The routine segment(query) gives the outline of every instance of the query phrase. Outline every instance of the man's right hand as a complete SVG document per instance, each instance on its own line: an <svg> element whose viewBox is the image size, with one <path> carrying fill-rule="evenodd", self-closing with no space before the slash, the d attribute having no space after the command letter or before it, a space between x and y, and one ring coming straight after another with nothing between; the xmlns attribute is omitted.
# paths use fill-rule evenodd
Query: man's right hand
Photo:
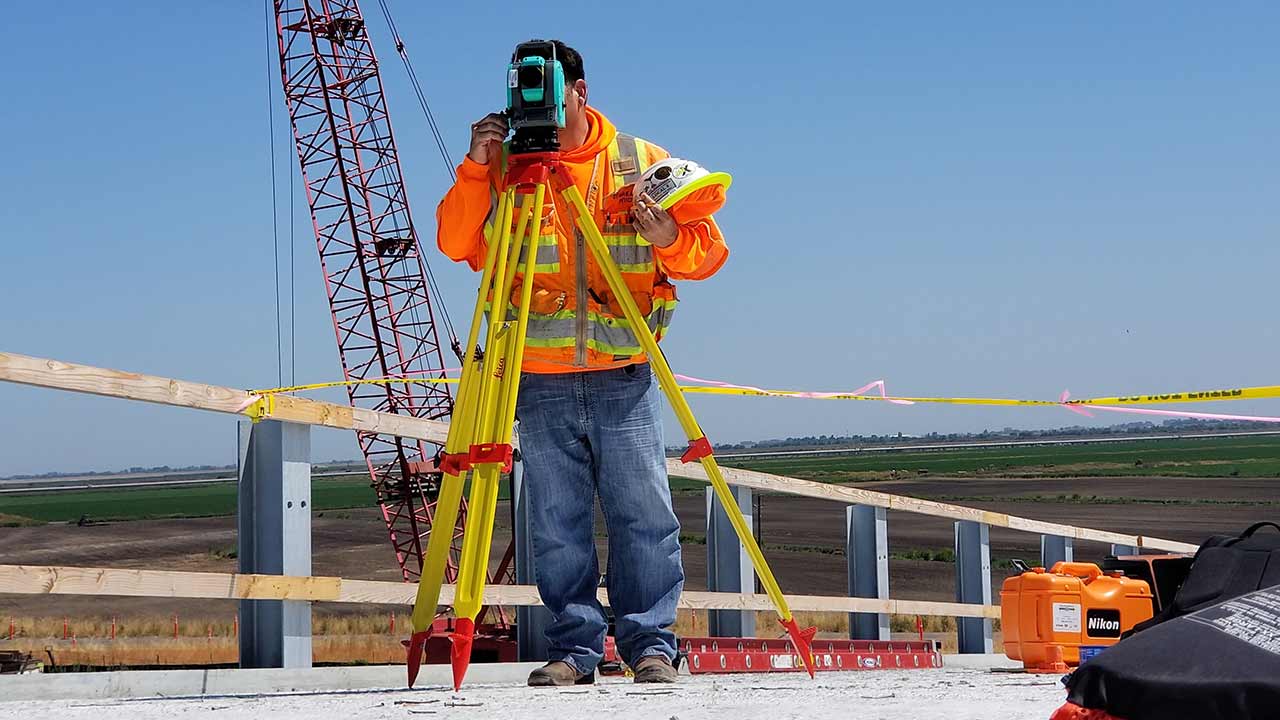
<svg viewBox="0 0 1280 720"><path fill-rule="evenodd" d="M493 154L500 152L499 147L505 140L510 130L505 115L498 113L490 113L471 126L471 141L468 156L474 163L487 166Z"/></svg>

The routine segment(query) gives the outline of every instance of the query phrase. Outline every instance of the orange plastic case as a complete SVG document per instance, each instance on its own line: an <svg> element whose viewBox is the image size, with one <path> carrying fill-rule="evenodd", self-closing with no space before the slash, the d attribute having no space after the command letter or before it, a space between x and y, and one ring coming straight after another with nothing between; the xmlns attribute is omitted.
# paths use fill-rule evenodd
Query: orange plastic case
<svg viewBox="0 0 1280 720"><path fill-rule="evenodd" d="M1005 653L1010 659L1022 661L1025 667L1052 669L1060 661L1073 666L1080 664L1080 646L1109 646L1118 641L1122 633L1153 616L1153 595L1146 581L1123 577L1118 573L1106 574L1096 565L1089 563L1059 562L1048 571L1040 567L1006 579L1001 590L1001 614Z"/></svg>

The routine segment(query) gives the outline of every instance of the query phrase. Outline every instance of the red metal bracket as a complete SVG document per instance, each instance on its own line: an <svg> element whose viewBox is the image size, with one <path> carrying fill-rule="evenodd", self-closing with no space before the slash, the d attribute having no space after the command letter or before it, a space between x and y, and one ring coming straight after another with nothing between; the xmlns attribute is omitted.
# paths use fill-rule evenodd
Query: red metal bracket
<svg viewBox="0 0 1280 720"><path fill-rule="evenodd" d="M442 473L453 476L462 476L467 470L471 469L470 454L465 453L442 453L440 456L439 468Z"/></svg>
<svg viewBox="0 0 1280 720"><path fill-rule="evenodd" d="M483 464L500 464L503 472L510 472L513 464L513 446L508 443L487 443L470 446L469 458L468 462L471 467Z"/></svg>
<svg viewBox="0 0 1280 720"><path fill-rule="evenodd" d="M558 166L560 162L560 155L557 151L549 153L535 153L511 156L508 161L508 167L505 178L505 187L525 185L537 185L546 183L553 167Z"/></svg>
<svg viewBox="0 0 1280 720"><path fill-rule="evenodd" d="M689 463L713 455L714 451L708 439L705 436L689 442L688 448L681 458L681 463Z"/></svg>

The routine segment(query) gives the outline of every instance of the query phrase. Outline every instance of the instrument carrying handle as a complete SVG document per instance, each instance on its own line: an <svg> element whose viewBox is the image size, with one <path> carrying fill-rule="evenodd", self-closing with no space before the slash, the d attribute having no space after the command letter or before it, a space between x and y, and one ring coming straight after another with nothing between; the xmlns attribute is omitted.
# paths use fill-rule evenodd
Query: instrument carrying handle
<svg viewBox="0 0 1280 720"><path fill-rule="evenodd" d="M1254 524L1245 530L1240 536L1241 539L1250 537L1258 530L1268 526L1280 531L1280 524L1269 521L1263 521Z"/></svg>
<svg viewBox="0 0 1280 720"><path fill-rule="evenodd" d="M1054 564L1051 570L1052 573L1069 575L1082 578L1089 582L1103 575L1102 570L1098 565L1091 563L1061 561Z"/></svg>

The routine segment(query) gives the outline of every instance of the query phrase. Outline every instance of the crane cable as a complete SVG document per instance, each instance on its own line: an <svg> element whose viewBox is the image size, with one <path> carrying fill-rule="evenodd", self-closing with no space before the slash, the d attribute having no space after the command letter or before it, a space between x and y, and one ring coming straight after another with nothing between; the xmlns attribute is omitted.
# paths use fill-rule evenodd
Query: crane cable
<svg viewBox="0 0 1280 720"><path fill-rule="evenodd" d="M266 35L267 68L266 79L268 118L269 157L271 169L271 194L275 303L277 362L278 376L283 383L283 366L280 285L279 239L277 192L276 155L274 139L274 100L272 92L273 77L271 71L273 55L271 46L273 5L272 0L267 0L264 4L264 24Z"/></svg>
<svg viewBox="0 0 1280 720"><path fill-rule="evenodd" d="M406 50L406 46L398 30L386 0L379 0L379 4L392 34L397 52L401 58L422 110L427 120L448 174L452 180L456 180L456 173L443 138Z"/></svg>
<svg viewBox="0 0 1280 720"><path fill-rule="evenodd" d="M394 40L397 53L401 59L422 111L426 119L451 182L456 182L456 173L441 132L407 52L405 43L399 32L388 4L386 0L377 0ZM448 312L443 301L443 295L437 284L429 262L423 256L423 263L429 285L436 298L451 343L456 353L460 353L460 343Z"/></svg>

